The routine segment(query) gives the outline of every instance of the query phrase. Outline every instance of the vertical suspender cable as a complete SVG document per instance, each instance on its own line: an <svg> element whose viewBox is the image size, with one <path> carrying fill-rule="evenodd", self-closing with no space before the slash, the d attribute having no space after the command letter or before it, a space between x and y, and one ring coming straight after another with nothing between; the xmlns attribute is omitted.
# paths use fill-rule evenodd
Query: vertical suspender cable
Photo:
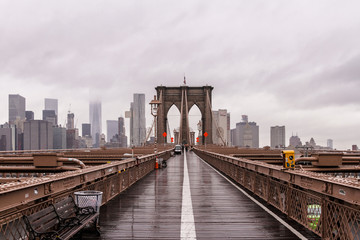
<svg viewBox="0 0 360 240"><path fill-rule="evenodd" d="M182 90L181 105L181 111L180 116L181 114L180 120L180 124L179 139L179 144L181 144L182 134L183 128L182 130L183 116L183 112L184 96L184 91Z"/></svg>
<svg viewBox="0 0 360 240"><path fill-rule="evenodd" d="M186 121L187 125L186 128L187 126L188 140L189 141L188 144L192 143L190 141L191 137L189 125L189 111L188 107L187 92L185 88L185 101Z"/></svg>
<svg viewBox="0 0 360 240"><path fill-rule="evenodd" d="M212 119L215 123L216 131L220 137L224 145L225 146L226 146L226 142L223 138L219 129L218 122L214 120L214 116L213 112L211 108L211 105L208 90L207 93L207 97L208 103L210 110Z"/></svg>

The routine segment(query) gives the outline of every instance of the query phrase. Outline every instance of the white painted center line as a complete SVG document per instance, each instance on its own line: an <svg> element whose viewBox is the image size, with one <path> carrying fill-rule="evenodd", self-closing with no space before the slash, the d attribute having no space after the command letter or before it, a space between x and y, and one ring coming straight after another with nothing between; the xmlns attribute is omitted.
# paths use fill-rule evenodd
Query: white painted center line
<svg viewBox="0 0 360 240"><path fill-rule="evenodd" d="M279 217L269 209L254 198L251 196L245 191L235 184L224 175L205 161L204 160L200 158L201 160L216 172L234 186L245 195L255 203L272 216L278 221L282 224L292 232L298 237L302 240L306 240L308 239L301 234L301 233L296 230L291 226Z"/></svg>
<svg viewBox="0 0 360 240"><path fill-rule="evenodd" d="M194 217L192 203L190 188L189 176L188 171L186 154L184 151L184 175L183 182L182 201L181 222L181 239L197 240L196 239L196 234Z"/></svg>

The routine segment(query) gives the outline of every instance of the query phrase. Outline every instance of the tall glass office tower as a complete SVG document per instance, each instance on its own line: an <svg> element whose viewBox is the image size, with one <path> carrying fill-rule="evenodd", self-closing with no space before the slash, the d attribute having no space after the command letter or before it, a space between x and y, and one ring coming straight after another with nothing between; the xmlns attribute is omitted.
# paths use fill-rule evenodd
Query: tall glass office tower
<svg viewBox="0 0 360 240"><path fill-rule="evenodd" d="M18 94L9 94L9 124L14 124L16 119L25 121L25 98Z"/></svg>
<svg viewBox="0 0 360 240"><path fill-rule="evenodd" d="M93 140L94 147L99 147L100 143L100 138L102 131L102 123L101 106L101 102L99 101L92 101L90 102L89 115L91 127L91 132Z"/></svg>
<svg viewBox="0 0 360 240"><path fill-rule="evenodd" d="M133 146L139 146L145 143L146 133L146 129L145 108L145 94L139 94L137 93L133 95L133 101L130 108L131 113L130 126L130 144Z"/></svg>

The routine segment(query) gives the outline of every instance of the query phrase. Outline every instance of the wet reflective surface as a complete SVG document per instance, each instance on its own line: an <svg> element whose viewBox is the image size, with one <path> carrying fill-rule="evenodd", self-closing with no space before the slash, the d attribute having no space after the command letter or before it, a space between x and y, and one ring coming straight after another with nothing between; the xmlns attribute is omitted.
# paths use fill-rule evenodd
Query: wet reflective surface
<svg viewBox="0 0 360 240"><path fill-rule="evenodd" d="M132 187L113 199L101 208L100 216L101 236L97 237L89 234L84 234L82 239L180 239L181 233L182 188L184 175L184 155L178 155L168 160L168 168L154 171L136 183ZM187 152L187 160L191 194L196 233L196 239L299 239L293 233L258 206L208 166L192 152ZM306 231L306 237L315 238L317 237Z"/></svg>

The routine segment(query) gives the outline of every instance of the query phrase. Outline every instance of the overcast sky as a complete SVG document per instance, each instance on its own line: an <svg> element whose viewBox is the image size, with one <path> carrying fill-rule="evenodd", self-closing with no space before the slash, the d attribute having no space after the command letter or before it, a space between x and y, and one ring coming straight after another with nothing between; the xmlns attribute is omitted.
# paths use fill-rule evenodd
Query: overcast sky
<svg viewBox="0 0 360 240"><path fill-rule="evenodd" d="M106 120L116 119L129 109L133 93L145 93L147 103L152 99L157 85L181 86L185 72L188 86L203 86L207 84L213 86L213 109L227 109L231 114L231 129L241 120L241 115L245 114L260 126L260 146L270 145L270 126L285 125L287 144L290 136L297 133L303 142L308 141L313 136L317 144L325 145L328 138L332 138L337 149L349 149L353 143L360 145L360 6L359 0L319 1L310 0L288 1L251 0L187 1L157 0L129 1L56 0L26 1L0 0L0 123L8 122L8 94L20 94L26 98L26 108L35 112L35 117L40 120L44 106L44 98L57 98L59 102L59 123L64 124L68 109L74 112L78 128L85 122L89 122L89 104L90 94L100 96L102 100L103 132L106 132ZM151 124L151 115L147 104L147 126Z"/></svg>

